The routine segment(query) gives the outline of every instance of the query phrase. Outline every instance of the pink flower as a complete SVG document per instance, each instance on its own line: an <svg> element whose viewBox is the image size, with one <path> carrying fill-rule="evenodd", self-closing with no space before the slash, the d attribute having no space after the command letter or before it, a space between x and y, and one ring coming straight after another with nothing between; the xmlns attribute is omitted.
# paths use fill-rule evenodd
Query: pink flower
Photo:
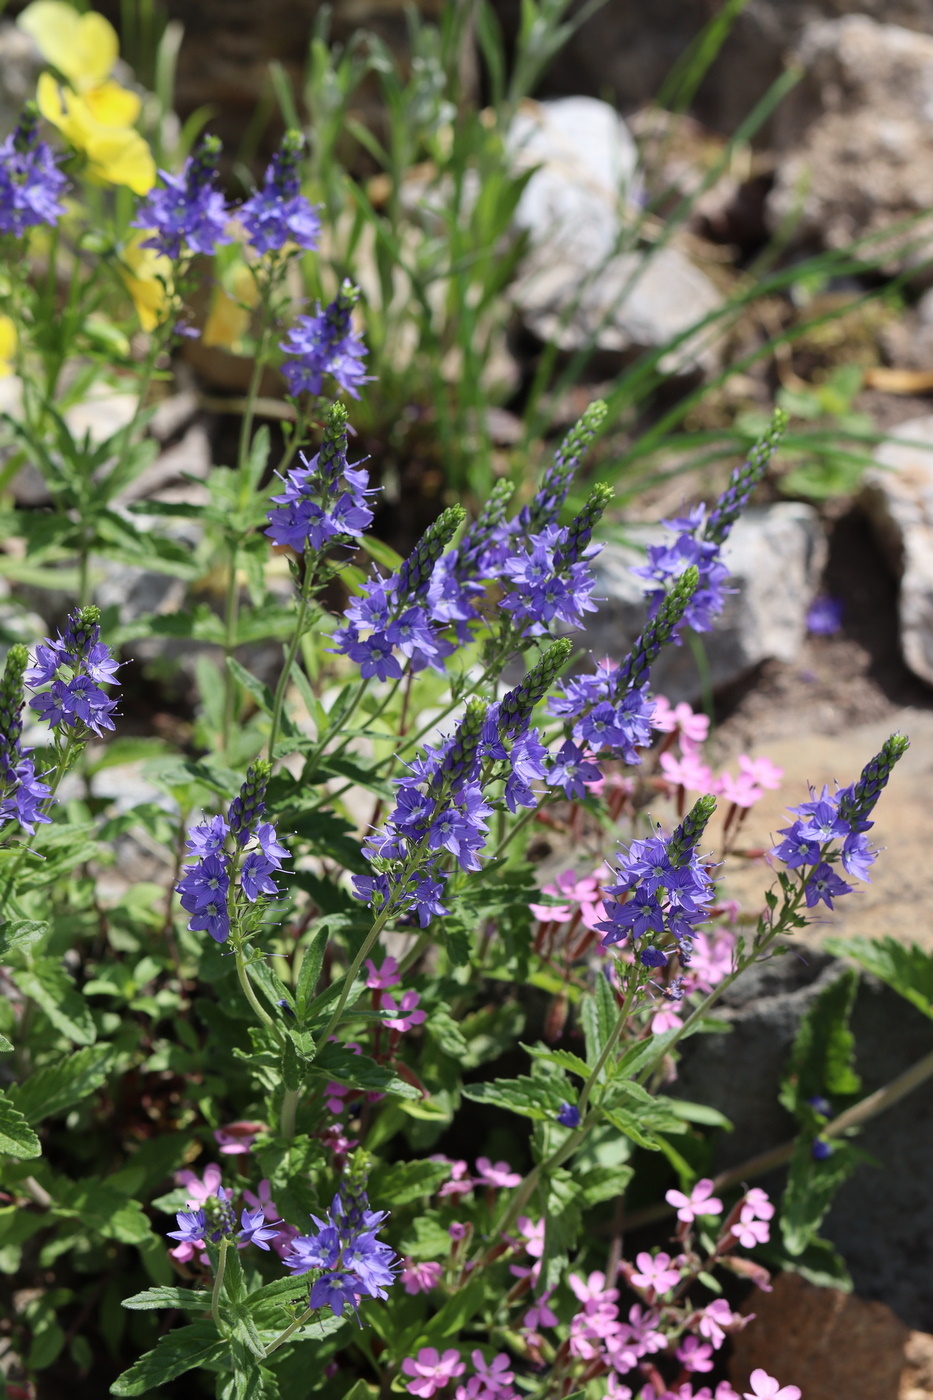
<svg viewBox="0 0 933 1400"><path fill-rule="evenodd" d="M668 1190L665 1197L666 1201L677 1208L677 1219L691 1224L698 1216L717 1215L722 1212L722 1201L712 1195L714 1184L711 1179L705 1178L698 1181L693 1188L689 1197L677 1190Z"/></svg>
<svg viewBox="0 0 933 1400"><path fill-rule="evenodd" d="M618 1289L607 1288L605 1274L600 1271L594 1271L584 1280L580 1274L570 1274L568 1280L570 1286L576 1297L583 1305L586 1313L602 1310L608 1305L616 1303L619 1296Z"/></svg>
<svg viewBox="0 0 933 1400"><path fill-rule="evenodd" d="M673 784L703 795L711 794L718 790L710 767L702 762L696 755L686 754L679 760L669 753L663 753L660 758L660 765L666 778Z"/></svg>
<svg viewBox="0 0 933 1400"><path fill-rule="evenodd" d="M203 1179L198 1178L196 1174L187 1169L176 1172L174 1177L176 1184L187 1187L189 1195L186 1205L191 1210L195 1210L209 1198L215 1195L221 1180L221 1168L216 1163L209 1163L204 1169Z"/></svg>
<svg viewBox="0 0 933 1400"><path fill-rule="evenodd" d="M384 992L380 999L380 1005L383 1011L401 1012L401 1014L385 1020L384 1024L394 1030L404 1032L426 1020L426 1012L417 1009L420 998L417 991L410 990L402 994L400 1003L396 1001L389 992Z"/></svg>
<svg viewBox="0 0 933 1400"><path fill-rule="evenodd" d="M431 1261L419 1263L415 1263L407 1256L404 1260L400 1275L406 1294L413 1295L429 1292L437 1286L443 1274L443 1267L441 1263Z"/></svg>
<svg viewBox="0 0 933 1400"><path fill-rule="evenodd" d="M715 1393L715 1400L739 1400L738 1394L727 1380L722 1380L717 1386Z"/></svg>
<svg viewBox="0 0 933 1400"><path fill-rule="evenodd" d="M667 1345L667 1340L663 1333L657 1330L658 1314L652 1311L644 1311L641 1306L636 1304L629 1310L627 1327L630 1340L636 1348L639 1356L665 1349Z"/></svg>
<svg viewBox="0 0 933 1400"><path fill-rule="evenodd" d="M615 1374L610 1373L606 1379L606 1400L631 1400L632 1394L631 1389L622 1383Z"/></svg>
<svg viewBox="0 0 933 1400"><path fill-rule="evenodd" d="M746 1211L750 1212L750 1218L768 1221L774 1217L775 1209L766 1192L761 1188L752 1188L745 1194L745 1203L743 1213Z"/></svg>
<svg viewBox="0 0 933 1400"><path fill-rule="evenodd" d="M450 1380L457 1376L462 1375L466 1368L457 1351L449 1348L441 1356L433 1346L419 1350L416 1358L407 1358L402 1362L401 1369L405 1375L413 1378L407 1388L409 1392L426 1400L448 1384Z"/></svg>
<svg viewBox="0 0 933 1400"><path fill-rule="evenodd" d="M548 1290L537 1299L523 1317L523 1327L532 1331L539 1331L541 1327L552 1327L558 1325L558 1318L548 1306L548 1301L552 1290Z"/></svg>
<svg viewBox="0 0 933 1400"><path fill-rule="evenodd" d="M352 1091L347 1087L332 1081L326 1084L324 1092L327 1096L326 1101L326 1106L331 1113L338 1114L343 1111L345 1105L343 1101Z"/></svg>
<svg viewBox="0 0 933 1400"><path fill-rule="evenodd" d="M785 771L779 767L766 757L753 758L747 755L743 754L738 757L738 765L741 772L748 775L752 782L764 789L775 790L779 788Z"/></svg>
<svg viewBox="0 0 933 1400"><path fill-rule="evenodd" d="M793 1385L781 1387L779 1381L771 1376L763 1368L757 1368L751 1373L750 1382L752 1390L744 1393L745 1400L800 1400L801 1392L799 1388Z"/></svg>
<svg viewBox="0 0 933 1400"><path fill-rule="evenodd" d="M669 1030L678 1029L683 1023L681 1016L671 1007L663 1007L653 1015L650 1024L651 1034L662 1034Z"/></svg>
<svg viewBox="0 0 933 1400"><path fill-rule="evenodd" d="M368 970L366 984L367 988L375 990L387 990L397 985L400 980L398 972L398 963L394 957L387 956L378 970L371 959L367 959L364 965Z"/></svg>
<svg viewBox="0 0 933 1400"><path fill-rule="evenodd" d="M522 1179L520 1174L513 1172L508 1163L503 1160L493 1164L488 1157L479 1157L476 1163L477 1176L481 1182L491 1187L508 1188L519 1185Z"/></svg>
<svg viewBox="0 0 933 1400"><path fill-rule="evenodd" d="M770 1228L766 1221L756 1218L753 1208L746 1205L742 1207L739 1220L732 1225L732 1230L742 1247L751 1249L757 1245L767 1243L770 1236Z"/></svg>
<svg viewBox="0 0 933 1400"><path fill-rule="evenodd" d="M726 1329L733 1324L734 1318L729 1304L723 1299L716 1299L705 1307L699 1323L698 1330L701 1335L710 1341L714 1349L721 1347L725 1339Z"/></svg>
<svg viewBox="0 0 933 1400"><path fill-rule="evenodd" d="M659 1294L663 1294L675 1286L680 1280L679 1270L672 1268L670 1255L662 1251L653 1257L648 1252L641 1252L636 1257L637 1272L631 1273L630 1280L636 1287L655 1290Z"/></svg>
<svg viewBox="0 0 933 1400"><path fill-rule="evenodd" d="M710 721L708 715L695 713L689 705L683 702L672 708L666 697L657 696L651 723L654 728L661 732L671 733L679 729L682 740L686 739L689 746L703 743L708 735Z"/></svg>
<svg viewBox="0 0 933 1400"><path fill-rule="evenodd" d="M453 1222L448 1227L448 1234L453 1242L458 1242L464 1238L467 1233L467 1226L460 1222Z"/></svg>
<svg viewBox="0 0 933 1400"><path fill-rule="evenodd" d="M221 1153L228 1155L241 1155L249 1152L257 1135L266 1129L266 1125L254 1122L239 1121L229 1125L225 1128L214 1130L213 1135Z"/></svg>
<svg viewBox="0 0 933 1400"><path fill-rule="evenodd" d="M716 781L713 790L726 801L733 803L738 807L749 808L757 802L763 794L763 789L755 784L747 774L741 773L738 778L735 778L725 769Z"/></svg>
<svg viewBox="0 0 933 1400"><path fill-rule="evenodd" d="M695 989L705 993L712 991L732 970L733 953L736 937L729 931L721 928L714 931L718 935L714 938L703 931L698 931L693 941L693 949L690 960L689 975Z"/></svg>
<svg viewBox="0 0 933 1400"><path fill-rule="evenodd" d="M689 1335L684 1337L676 1352L678 1358L689 1372L707 1372L713 1369L713 1348L709 1344L701 1342L695 1337Z"/></svg>
<svg viewBox="0 0 933 1400"><path fill-rule="evenodd" d="M524 1241L524 1248L530 1257L538 1259L543 1255L545 1239L545 1223L543 1219L539 1222L535 1222L524 1216L520 1216L517 1221L518 1228Z"/></svg>
<svg viewBox="0 0 933 1400"><path fill-rule="evenodd" d="M245 1188L242 1193L246 1203L254 1211L261 1208L265 1219L276 1222L280 1221L280 1214L271 1199L271 1182L267 1179L262 1179L259 1184L256 1195Z"/></svg>
<svg viewBox="0 0 933 1400"><path fill-rule="evenodd" d="M481 1381L486 1390L487 1397L491 1400L512 1384L515 1376L510 1369L510 1357L505 1353L499 1353L488 1364L479 1349L475 1349L471 1354L476 1377Z"/></svg>
<svg viewBox="0 0 933 1400"><path fill-rule="evenodd" d="M569 1344L571 1353L582 1360L591 1360L599 1354L602 1344L620 1340L623 1328L616 1316L617 1308L611 1307L607 1309L587 1314L583 1312L577 1313L571 1321Z"/></svg>
<svg viewBox="0 0 933 1400"><path fill-rule="evenodd" d="M469 1175L467 1162L463 1160L456 1160L451 1162L451 1172L450 1179L442 1185L437 1194L439 1198L457 1197L471 1193L474 1185L473 1178ZM446 1160L441 1157L437 1157L432 1160Z"/></svg>

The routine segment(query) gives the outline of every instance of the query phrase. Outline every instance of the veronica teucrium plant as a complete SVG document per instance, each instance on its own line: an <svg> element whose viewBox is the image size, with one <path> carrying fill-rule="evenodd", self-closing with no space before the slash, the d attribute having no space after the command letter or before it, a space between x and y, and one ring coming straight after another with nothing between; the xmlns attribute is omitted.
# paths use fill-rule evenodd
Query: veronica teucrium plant
<svg viewBox="0 0 933 1400"><path fill-rule="evenodd" d="M168 1394L188 1370L223 1399L404 1394L490 1400L569 1395L729 1400L719 1349L748 1320L713 1291L720 1268L765 1287L768 1273L753 1252L767 1241L775 1208L760 1188L722 1188L697 1172L705 1114L664 1092L682 1037L709 1028L708 1012L727 985L869 876L871 812L908 742L895 734L846 788L802 795L771 853L763 908L739 916L728 898L731 855L745 812L781 775L762 757L716 779L702 756L708 720L651 692L651 668L662 648L713 626L729 584L722 547L778 446L781 415L717 499L668 522L669 540L646 553L646 625L626 655L590 658L585 623L599 603L593 565L610 490L594 486L574 516L565 507L607 414L593 403L532 485L499 482L474 515L450 503L402 559L372 533L381 495L354 440L352 406L368 381L360 292L349 280L311 314L293 314L288 269L318 246L320 217L301 192L303 142L289 132L258 189L233 207L219 189L217 141L205 137L177 173L161 170L110 243L111 273L130 247L154 259L142 358L128 365L141 407L97 460L63 430L49 368L46 285L24 280L4 292L26 394L18 428L64 508L56 559L76 564L80 596L53 636L9 648L0 685L0 885L3 907L0 1259L34 1288L13 1322L12 1342L25 1382L61 1357L116 1395ZM197 582L167 535L157 545L108 495L140 468L152 379L175 337L196 334L189 301L203 260L235 240L250 272L256 360L234 467L213 469L205 503L177 508L204 531L199 563L223 579L215 610L193 600L149 630L202 643L197 719L176 749L132 736L116 650L127 634L92 601L98 569L113 544ZM0 180L0 229L10 255L27 262L31 236L58 228L65 180L82 180L82 150L53 154L30 110L8 142ZM639 1148L651 1160L675 1219L670 1245L622 1258L617 1225ZM57 354L78 359L90 285L107 272L69 228L72 280ZM278 461L256 420L263 368L281 364L290 416ZM146 797L115 807L98 779L125 754L143 754ZM113 890L106 872L131 836L152 862L144 881ZM576 866L540 889L534 844L546 831ZM248 643L272 638L280 647L270 672L250 671ZM751 1400L800 1395L756 1371ZM489 1077L501 1057L527 1073ZM101 1351L78 1343L88 1319Z"/></svg>

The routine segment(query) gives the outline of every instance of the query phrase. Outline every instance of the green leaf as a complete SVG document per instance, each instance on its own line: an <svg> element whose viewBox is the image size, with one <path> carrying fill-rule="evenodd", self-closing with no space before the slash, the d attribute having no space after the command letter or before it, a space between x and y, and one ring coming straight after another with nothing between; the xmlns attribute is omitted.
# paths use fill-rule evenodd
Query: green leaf
<svg viewBox="0 0 933 1400"><path fill-rule="evenodd" d="M933 1018L933 956L915 944L905 945L890 937L873 940L857 937L827 939L825 945L828 951L838 957L854 961L861 967L884 982L928 1017Z"/></svg>
<svg viewBox="0 0 933 1400"><path fill-rule="evenodd" d="M347 923L351 921L345 916L335 916L331 915L319 920L312 933L310 940L304 947L296 989L296 1007L299 1018L303 1020L310 1004L313 1000L320 975L324 957L335 919L340 919Z"/></svg>
<svg viewBox="0 0 933 1400"><path fill-rule="evenodd" d="M51 927L48 922L22 920L6 922L0 928L0 960L17 962L25 956L48 936Z"/></svg>
<svg viewBox="0 0 933 1400"><path fill-rule="evenodd" d="M148 1289L122 1300L122 1307L132 1310L165 1309L170 1308L199 1311L209 1311L211 1304L210 1290L195 1290L171 1286L159 1286Z"/></svg>
<svg viewBox="0 0 933 1400"><path fill-rule="evenodd" d="M568 1087L563 1077L555 1075L546 1080L524 1076L511 1080L498 1079L490 1082L464 1086L463 1095L470 1100L502 1108L537 1121L553 1121L567 1096Z"/></svg>
<svg viewBox="0 0 933 1400"><path fill-rule="evenodd" d="M0 1034L0 1053L5 1053L12 1052L14 1048L12 1043L4 1035Z"/></svg>
<svg viewBox="0 0 933 1400"><path fill-rule="evenodd" d="M824 1160L815 1160L812 1151L812 1137L808 1132L798 1138L781 1204L780 1222L785 1246L791 1255L801 1255L813 1241L838 1189L852 1172L863 1154L839 1139L834 1141L832 1154Z"/></svg>
<svg viewBox="0 0 933 1400"><path fill-rule="evenodd" d="M396 1163L384 1168L378 1168L373 1172L371 1189L372 1197L387 1207L399 1207L408 1204L434 1192L450 1175L449 1163L426 1160L417 1161Z"/></svg>
<svg viewBox="0 0 933 1400"><path fill-rule="evenodd" d="M585 1035L587 1062L591 1069L597 1061L614 1027L619 1015L619 1009L613 992L606 978L600 974L595 980L594 995L584 996L581 1006L581 1019ZM607 1066L602 1073L606 1074Z"/></svg>
<svg viewBox="0 0 933 1400"><path fill-rule="evenodd" d="M132 1397L169 1382L193 1368L218 1362L228 1353L228 1343L218 1339L217 1330L213 1323L205 1321L192 1324L173 1331L160 1339L155 1349L145 1354L117 1379L111 1387L110 1394L120 1397Z"/></svg>
<svg viewBox="0 0 933 1400"><path fill-rule="evenodd" d="M271 717L274 707L274 697L270 688L254 676L233 657L229 655L226 659L227 668L240 685L251 695L260 709L267 715ZM291 723L283 713L279 723L284 736L292 732Z"/></svg>
<svg viewBox="0 0 933 1400"><path fill-rule="evenodd" d="M821 1238L811 1240L800 1255L782 1261L784 1267L800 1274L811 1283L818 1287L835 1288L845 1292L852 1292L853 1282L845 1261L829 1241Z"/></svg>
<svg viewBox="0 0 933 1400"><path fill-rule="evenodd" d="M287 1033L283 1042L282 1062L281 1067L282 1079L285 1089L290 1092L297 1092L301 1087L304 1078L300 1059L293 1040Z"/></svg>
<svg viewBox="0 0 933 1400"><path fill-rule="evenodd" d="M733 1125L727 1117L717 1110L707 1105L689 1102L664 1096L659 1102L663 1103L674 1116L687 1122L718 1128L727 1131L733 1131Z"/></svg>
<svg viewBox="0 0 933 1400"><path fill-rule="evenodd" d="M115 1060L115 1052L110 1045L95 1045L63 1057L57 1062L34 1071L25 1082L11 1091L13 1102L29 1123L34 1124L53 1114L58 1113L85 1098L103 1084Z"/></svg>
<svg viewBox="0 0 933 1400"><path fill-rule="evenodd" d="M22 993L30 997L40 1006L54 1026L75 1043L88 1046L96 1040L96 1029L89 1005L77 990L72 979L59 963L49 958L39 958L34 961L31 968L18 970L12 975Z"/></svg>
<svg viewBox="0 0 933 1400"><path fill-rule="evenodd" d="M590 1072L587 1063L569 1051L559 1049L555 1050L542 1045L533 1046L522 1044L521 1048L525 1050L529 1055L538 1060L554 1064L586 1080Z"/></svg>
<svg viewBox="0 0 933 1400"><path fill-rule="evenodd" d="M402 1354L412 1354L414 1350L426 1346L436 1345L442 1340L460 1331L482 1307L486 1286L483 1277L474 1277L457 1291L430 1320L416 1336L416 1342Z"/></svg>
<svg viewBox="0 0 933 1400"><path fill-rule="evenodd" d="M310 1069L312 1073L334 1080L351 1088L371 1092L390 1093L408 1099L420 1099L419 1091L402 1079L389 1068L378 1064L366 1055L354 1053L342 1045L331 1043L320 1048Z"/></svg>
<svg viewBox="0 0 933 1400"><path fill-rule="evenodd" d="M780 1102L802 1122L814 1127L814 1113L807 1100L828 1094L845 1095L859 1092L860 1080L854 1069L854 1036L848 1027L860 975L854 970L847 970L820 993L803 1017L792 1048L779 1096Z"/></svg>
<svg viewBox="0 0 933 1400"><path fill-rule="evenodd" d="M38 1137L29 1126L25 1117L13 1104L4 1091L0 1088L0 1153L22 1159L31 1159L41 1155L41 1147Z"/></svg>
<svg viewBox="0 0 933 1400"><path fill-rule="evenodd" d="M619 1196L626 1190L635 1170L629 1165L621 1164L614 1166L597 1166L580 1174L578 1179L581 1190L581 1199L586 1206L593 1206Z"/></svg>
<svg viewBox="0 0 933 1400"><path fill-rule="evenodd" d="M451 1241L447 1229L432 1215L416 1215L408 1228L408 1232L399 1243L399 1252L416 1260L434 1260L443 1258L449 1253Z"/></svg>

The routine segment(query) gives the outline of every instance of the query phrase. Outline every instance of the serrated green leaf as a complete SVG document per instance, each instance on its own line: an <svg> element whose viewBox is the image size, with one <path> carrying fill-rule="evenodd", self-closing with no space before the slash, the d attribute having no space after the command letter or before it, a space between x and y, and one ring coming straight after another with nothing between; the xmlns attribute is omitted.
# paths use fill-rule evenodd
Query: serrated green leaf
<svg viewBox="0 0 933 1400"><path fill-rule="evenodd" d="M593 994L585 996L582 1001L580 1014L585 1036L587 1062L590 1068L595 1065L618 1019L619 1011L614 994L605 976L596 976ZM602 1070L602 1076L606 1077L608 1066Z"/></svg>
<svg viewBox="0 0 933 1400"><path fill-rule="evenodd" d="M60 1112L88 1096L103 1084L116 1057L113 1048L108 1045L95 1045L78 1051L57 1062L34 1071L24 1083L10 1091L14 1105L25 1117L29 1123L34 1124L51 1115Z"/></svg>
<svg viewBox="0 0 933 1400"><path fill-rule="evenodd" d="M571 1052L559 1049L555 1050L545 1046L539 1045L533 1046L522 1044L521 1048L537 1060L552 1063L585 1080L589 1077L589 1067L587 1063Z"/></svg>
<svg viewBox="0 0 933 1400"><path fill-rule="evenodd" d="M166 1384L189 1370L221 1360L228 1351L228 1343L218 1340L216 1328L212 1322L198 1322L173 1331L160 1339L155 1349L145 1354L117 1379L111 1387L110 1394L120 1397L130 1397L142 1395L160 1385Z"/></svg>
<svg viewBox="0 0 933 1400"><path fill-rule="evenodd" d="M291 1036L286 1034L283 1043L283 1049L281 1067L282 1079L285 1089L290 1092L296 1092L300 1089L304 1079L303 1067Z"/></svg>
<svg viewBox="0 0 933 1400"><path fill-rule="evenodd" d="M906 945L890 937L872 940L858 937L826 939L825 947L835 956L855 961L861 967L884 982L928 1017L933 1018L933 956L915 944Z"/></svg>
<svg viewBox="0 0 933 1400"><path fill-rule="evenodd" d="M807 1134L798 1138L781 1204L780 1221L785 1246L790 1255L800 1256L813 1241L837 1191L854 1169L860 1156L848 1143L836 1141L831 1156L823 1160L813 1158L811 1135Z"/></svg>
<svg viewBox="0 0 933 1400"><path fill-rule="evenodd" d="M411 1354L414 1349L438 1344L442 1340L459 1332L472 1319L482 1306L486 1287L485 1280L480 1276L471 1279L454 1294L420 1331L415 1328L416 1341L406 1354Z"/></svg>
<svg viewBox="0 0 933 1400"><path fill-rule="evenodd" d="M802 1122L813 1124L813 1110L809 1103L812 1098L829 1094L853 1094L859 1090L860 1080L854 1069L855 1042L849 1024L860 974L853 970L847 970L820 993L810 1006L802 1019L796 1035L779 1093L779 1101Z"/></svg>
<svg viewBox="0 0 933 1400"><path fill-rule="evenodd" d="M388 1067L378 1064L367 1055L355 1054L344 1046L336 1043L330 1043L320 1048L309 1071L316 1075L323 1075L351 1088L368 1092L391 1093L407 1099L416 1099L420 1097L418 1090L401 1078Z"/></svg>
<svg viewBox="0 0 933 1400"><path fill-rule="evenodd" d="M502 1108L537 1121L553 1121L567 1097L568 1087L562 1076L554 1076L545 1080L521 1076L512 1080L499 1079L486 1083L464 1086L463 1095L470 1100Z"/></svg>
<svg viewBox="0 0 933 1400"><path fill-rule="evenodd" d="M60 964L49 958L35 959L30 968L17 970L13 974L15 982L24 995L30 997L40 1006L54 1026L75 1043L88 1046L96 1040L96 1029L89 1005L77 990L72 979Z"/></svg>
<svg viewBox="0 0 933 1400"><path fill-rule="evenodd" d="M378 1199L383 1208L396 1208L413 1202L433 1193L450 1175L449 1163L425 1160L395 1163L385 1168L378 1168L373 1172L371 1189L374 1199Z"/></svg>
<svg viewBox="0 0 933 1400"><path fill-rule="evenodd" d="M170 1286L158 1286L143 1291L123 1300L121 1305L130 1310L166 1309L172 1308L199 1311L210 1311L211 1297L209 1290L196 1290Z"/></svg>
<svg viewBox="0 0 933 1400"><path fill-rule="evenodd" d="M4 1035L0 1034L0 1053L7 1053L12 1052L14 1048L12 1043Z"/></svg>
<svg viewBox="0 0 933 1400"><path fill-rule="evenodd" d="M314 995L319 980L328 941L335 926L335 920L343 920L343 925L350 922L347 916L331 915L319 920L313 930L308 943L304 946L296 989L296 1005L299 1018L303 1020Z"/></svg>
<svg viewBox="0 0 933 1400"><path fill-rule="evenodd" d="M0 1088L0 1154L11 1156L24 1160L36 1158L41 1155L41 1147L38 1137L29 1126L27 1120Z"/></svg>
<svg viewBox="0 0 933 1400"><path fill-rule="evenodd" d="M12 959L16 960L27 955L47 938L51 928L48 922L25 920L5 922L0 929L0 959L6 962Z"/></svg>

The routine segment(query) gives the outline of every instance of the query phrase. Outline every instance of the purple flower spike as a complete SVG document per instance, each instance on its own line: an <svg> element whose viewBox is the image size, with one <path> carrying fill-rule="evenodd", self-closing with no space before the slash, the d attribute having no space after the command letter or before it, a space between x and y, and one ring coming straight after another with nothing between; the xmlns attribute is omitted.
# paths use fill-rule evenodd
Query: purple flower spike
<svg viewBox="0 0 933 1400"><path fill-rule="evenodd" d="M322 311L319 304L315 316L300 316L280 346L287 356L282 368L291 395L296 397L304 392L316 397L321 393L325 375L331 375L342 390L355 398L359 397L359 386L371 377L366 376L361 362L365 354L365 347L352 329L351 320L352 309L359 297L359 290L346 281L337 298Z"/></svg>
<svg viewBox="0 0 933 1400"><path fill-rule="evenodd" d="M174 260L193 253L212 254L216 245L232 241L225 231L228 213L222 193L215 187L220 141L207 135L202 141L195 154L187 159L179 176L160 169L161 186L152 191L140 205L131 226L153 232L140 246L154 249Z"/></svg>
<svg viewBox="0 0 933 1400"><path fill-rule="evenodd" d="M69 184L58 168L51 148L37 136L38 112L33 102L26 105L15 131L0 142L0 233L10 233L21 238L31 227L56 225L65 210L59 199Z"/></svg>
<svg viewBox="0 0 933 1400"><path fill-rule="evenodd" d="M289 131L266 171L263 186L246 201L236 213L247 232L253 247L259 254L281 251L289 242L301 249L314 250L319 246L320 222L312 205L300 192L298 164L306 143L299 132Z"/></svg>
<svg viewBox="0 0 933 1400"><path fill-rule="evenodd" d="M116 707L99 686L114 683L118 666L106 645L99 641L99 609L89 606L74 611L69 617L64 631L55 641L47 639L38 646L33 666L25 671L24 680L31 686L50 684L50 689L31 700L31 707L54 728L62 727L80 732L86 729L99 736L106 730L114 730L113 713Z"/></svg>

